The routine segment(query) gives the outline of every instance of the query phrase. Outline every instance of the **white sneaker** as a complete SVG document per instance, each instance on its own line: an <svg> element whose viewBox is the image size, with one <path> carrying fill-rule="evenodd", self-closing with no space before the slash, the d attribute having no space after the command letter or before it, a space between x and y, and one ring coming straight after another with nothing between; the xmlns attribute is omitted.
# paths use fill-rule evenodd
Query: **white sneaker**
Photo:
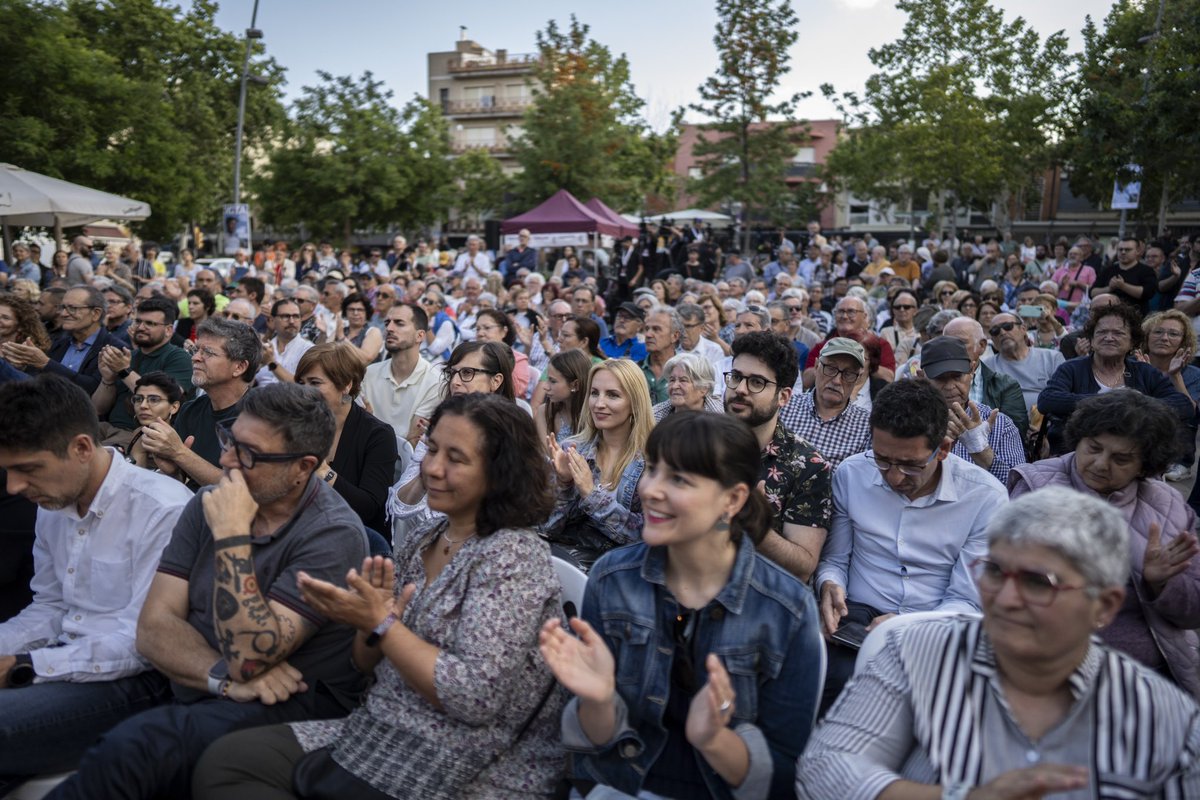
<svg viewBox="0 0 1200 800"><path fill-rule="evenodd" d="M1185 481L1191 478L1193 474L1192 468L1184 465L1176 463L1169 468L1164 475L1165 480L1174 482Z"/></svg>

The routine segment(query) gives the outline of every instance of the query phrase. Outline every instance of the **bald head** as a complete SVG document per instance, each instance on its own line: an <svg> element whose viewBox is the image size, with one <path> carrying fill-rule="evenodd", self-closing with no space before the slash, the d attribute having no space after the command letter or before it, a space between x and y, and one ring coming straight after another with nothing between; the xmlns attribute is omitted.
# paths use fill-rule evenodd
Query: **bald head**
<svg viewBox="0 0 1200 800"><path fill-rule="evenodd" d="M982 354L987 350L988 338L978 320L967 317L957 317L946 324L943 330L943 335L958 339L964 343L974 368Z"/></svg>

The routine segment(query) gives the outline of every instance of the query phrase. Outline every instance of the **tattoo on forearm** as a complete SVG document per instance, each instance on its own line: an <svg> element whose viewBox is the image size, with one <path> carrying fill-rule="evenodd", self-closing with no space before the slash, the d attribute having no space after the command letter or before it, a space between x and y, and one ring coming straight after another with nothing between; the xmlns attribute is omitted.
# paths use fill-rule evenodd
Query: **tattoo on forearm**
<svg viewBox="0 0 1200 800"><path fill-rule="evenodd" d="M270 620L270 613L269 608L266 608L258 597L249 597L241 600L241 606L246 609L247 614L252 621L257 624L262 625L268 624Z"/></svg>
<svg viewBox="0 0 1200 800"><path fill-rule="evenodd" d="M219 643L222 655L227 660L237 660L240 656L240 651L234 648L234 644L235 634L231 631L227 630L220 633L222 634Z"/></svg>
<svg viewBox="0 0 1200 800"><path fill-rule="evenodd" d="M241 669L241 673L244 680L248 681L256 677L258 673L266 667L266 661L250 659L243 662Z"/></svg>
<svg viewBox="0 0 1200 800"><path fill-rule="evenodd" d="M215 594L214 608L217 618L223 621L227 621L235 616L238 610L238 603L233 594L223 587L218 587Z"/></svg>

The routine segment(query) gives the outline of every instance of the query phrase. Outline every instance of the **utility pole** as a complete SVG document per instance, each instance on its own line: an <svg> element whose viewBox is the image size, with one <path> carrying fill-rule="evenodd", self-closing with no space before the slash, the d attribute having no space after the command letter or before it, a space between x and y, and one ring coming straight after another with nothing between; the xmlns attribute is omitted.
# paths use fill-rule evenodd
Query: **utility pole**
<svg viewBox="0 0 1200 800"><path fill-rule="evenodd" d="M240 92L236 130L233 199L233 204L239 204L241 200L240 189L243 134L249 67L253 40L262 39L262 31L255 28L259 1L255 0L252 13L251 26L245 31L246 47L240 85Z"/></svg>

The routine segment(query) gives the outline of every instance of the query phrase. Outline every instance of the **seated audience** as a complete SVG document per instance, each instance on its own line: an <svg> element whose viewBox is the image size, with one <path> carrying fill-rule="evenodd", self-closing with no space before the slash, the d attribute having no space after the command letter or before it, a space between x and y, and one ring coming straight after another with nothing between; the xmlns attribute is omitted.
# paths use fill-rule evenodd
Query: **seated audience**
<svg viewBox="0 0 1200 800"><path fill-rule="evenodd" d="M339 797L550 797L564 768L558 723L564 698L537 652L538 628L561 615L560 587L546 547L531 528L550 511L550 473L537 443L533 421L505 398L476 393L452 396L434 412L428 433L429 448L421 469L438 520L410 530L397 544L395 561L378 557L362 562L362 573L350 572L347 589L301 572L299 585L307 602L330 618L356 629L351 656L357 669L376 678L364 704L344 720L303 722L238 732L218 741L201 760L194 785L197 800L331 795L313 790L335 789Z"/></svg>
<svg viewBox="0 0 1200 800"><path fill-rule="evenodd" d="M283 383L252 390L242 401L242 412L231 427L220 427L222 478L217 486L204 489L187 504L164 552L138 621L136 649L170 680L175 703L135 715L111 730L84 755L79 770L53 792L57 798L188 798L194 763L210 743L234 729L290 721L342 717L356 706L366 679L346 660L355 632L349 625L333 620L302 598L298 574L338 583L367 556L367 539L359 520L343 499L314 473L331 446L336 424L325 402L314 389ZM200 348L212 347L201 330Z"/></svg>
<svg viewBox="0 0 1200 800"><path fill-rule="evenodd" d="M32 375L49 372L65 377L91 394L100 383L99 356L104 347L110 345L120 346L120 342L105 330L106 301L100 291L88 285L80 285L67 290L58 311L61 329L48 351L41 350L34 341L0 343L0 355L16 367Z"/></svg>
<svg viewBox="0 0 1200 800"><path fill-rule="evenodd" d="M580 433L587 396L587 382L592 362L581 350L570 350L550 356L546 372L546 388L544 403L534 416L540 442L547 442L547 436L552 435L559 443Z"/></svg>
<svg viewBox="0 0 1200 800"><path fill-rule="evenodd" d="M74 768L84 750L113 725L166 699L166 683L134 646L137 619L161 553L191 494L178 482L131 465L115 451L101 446L97 415L84 391L61 377L49 375L0 387L0 404L9 423L0 428L0 467L6 470L8 490L38 504L31 605L0 625L0 796L18 779L40 773Z"/></svg>
<svg viewBox="0 0 1200 800"><path fill-rule="evenodd" d="M813 446L834 469L849 456L865 451L870 445L870 413L852 402L852 393L868 365L865 350L859 342L846 337L835 337L826 343L816 363L815 386L811 391L793 393L778 417L788 430Z"/></svg>
<svg viewBox="0 0 1200 800"><path fill-rule="evenodd" d="M721 402L712 395L715 379L712 363L699 353L680 352L667 361L663 373L666 377L668 399L653 406L652 411L656 424L674 412L688 410L721 413L723 409Z"/></svg>
<svg viewBox="0 0 1200 800"><path fill-rule="evenodd" d="M1093 637L1120 615L1130 571L1128 525L1120 513L1097 499L1061 488L1048 488L1000 508L987 528L987 553L971 561L984 619L956 617L919 622L887 633L883 648L854 680L814 734L797 767L796 795L803 800L849 797L876 798L1200 797L1200 764L1194 756L1200 736L1200 713L1187 695L1138 662L1103 645Z"/></svg>
<svg viewBox="0 0 1200 800"><path fill-rule="evenodd" d="M561 683L575 695L563 713L562 743L577 754L580 774L627 797L722 798L746 796L778 798L791 797L796 757L805 747L820 691L819 623L811 593L783 569L756 552L756 540L768 529L773 512L756 486L761 468L759 443L746 424L727 416L682 411L654 428L647 445L647 466L639 490L646 513L641 543L606 554L593 566L585 592L581 617L571 620L572 637L556 619L545 623L541 636L543 656Z"/></svg>
<svg viewBox="0 0 1200 800"><path fill-rule="evenodd" d="M144 429L157 420L171 424L182 405L183 393L178 383L167 373L159 371L139 376L133 393L128 399L136 423L139 427L123 451L125 458L130 462L144 468L154 469L153 459L146 451L141 442Z"/></svg>

